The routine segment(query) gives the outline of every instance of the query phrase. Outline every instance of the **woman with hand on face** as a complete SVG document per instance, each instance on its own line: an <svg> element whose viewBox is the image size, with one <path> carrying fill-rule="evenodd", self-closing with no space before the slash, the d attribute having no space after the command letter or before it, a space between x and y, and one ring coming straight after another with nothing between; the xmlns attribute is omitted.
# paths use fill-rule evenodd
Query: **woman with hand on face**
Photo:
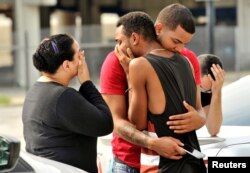
<svg viewBox="0 0 250 173"><path fill-rule="evenodd" d="M33 63L36 69L40 71L42 75L34 84L27 93L23 107L22 115L24 136L26 144L26 150L32 154L44 157L71 165L92 173L97 173L97 137L109 134L113 129L113 122L110 110L106 103L90 79L88 68L85 61L84 52L81 51L79 45L75 39L69 35L65 34L57 34L45 39L41 42L33 56ZM73 77L77 77L81 85L78 91L68 86Z"/></svg>

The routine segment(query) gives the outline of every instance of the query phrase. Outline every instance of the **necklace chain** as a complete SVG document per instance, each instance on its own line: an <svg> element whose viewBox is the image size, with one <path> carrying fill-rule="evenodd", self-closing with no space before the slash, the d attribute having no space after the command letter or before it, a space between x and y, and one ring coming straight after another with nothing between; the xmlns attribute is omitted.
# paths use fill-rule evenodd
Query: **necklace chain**
<svg viewBox="0 0 250 173"><path fill-rule="evenodd" d="M166 51L166 49L162 48L158 48L160 49L154 49L149 52L162 51Z"/></svg>

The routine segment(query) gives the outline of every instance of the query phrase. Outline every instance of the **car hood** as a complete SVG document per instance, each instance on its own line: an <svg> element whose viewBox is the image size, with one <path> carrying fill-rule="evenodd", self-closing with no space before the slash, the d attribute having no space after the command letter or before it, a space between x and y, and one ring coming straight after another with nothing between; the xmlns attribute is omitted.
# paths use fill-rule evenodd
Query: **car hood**
<svg viewBox="0 0 250 173"><path fill-rule="evenodd" d="M250 126L232 126L222 125L220 129L220 131L217 136L217 137L224 138L243 137L241 136L250 136ZM198 138L207 137L211 137L208 132L206 126L203 126L203 127L196 131Z"/></svg>
<svg viewBox="0 0 250 173"><path fill-rule="evenodd" d="M205 127L197 131L197 134L202 152L208 157L213 156L250 156L250 151L245 152L247 151L245 150L249 150L250 144L250 127L248 126L222 126L220 132L217 137L209 137L209 135Z"/></svg>
<svg viewBox="0 0 250 173"><path fill-rule="evenodd" d="M44 172L53 173L88 173L84 171L75 167L59 162L41 157L28 153L25 151L21 150L20 155L26 162L30 164L30 166L34 169L36 173L46 173Z"/></svg>

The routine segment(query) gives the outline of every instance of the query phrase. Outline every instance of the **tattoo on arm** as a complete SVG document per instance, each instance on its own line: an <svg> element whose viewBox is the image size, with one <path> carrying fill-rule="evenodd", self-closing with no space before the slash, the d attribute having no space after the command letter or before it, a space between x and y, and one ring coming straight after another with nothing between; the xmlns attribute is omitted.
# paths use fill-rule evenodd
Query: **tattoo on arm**
<svg viewBox="0 0 250 173"><path fill-rule="evenodd" d="M143 147L148 147L148 144L149 136L148 136L142 132L136 129L135 126L129 123L126 123L126 124L119 126L119 128L117 130L118 135L124 139L125 140L133 144Z"/></svg>

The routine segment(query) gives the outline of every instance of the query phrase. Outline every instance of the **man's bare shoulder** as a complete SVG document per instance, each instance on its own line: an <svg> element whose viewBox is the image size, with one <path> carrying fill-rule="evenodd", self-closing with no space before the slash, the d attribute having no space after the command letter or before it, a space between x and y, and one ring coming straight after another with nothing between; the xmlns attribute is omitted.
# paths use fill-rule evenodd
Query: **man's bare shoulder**
<svg viewBox="0 0 250 173"><path fill-rule="evenodd" d="M132 59L129 65L130 66L140 67L144 67L148 66L149 62L148 61L145 57L142 56L137 58Z"/></svg>
<svg viewBox="0 0 250 173"><path fill-rule="evenodd" d="M138 78L138 81L142 81L146 79L148 77L152 70L152 68L148 60L144 57L138 57L140 58L136 58L131 61L129 65L129 73L130 75L135 77L135 75L137 80Z"/></svg>

